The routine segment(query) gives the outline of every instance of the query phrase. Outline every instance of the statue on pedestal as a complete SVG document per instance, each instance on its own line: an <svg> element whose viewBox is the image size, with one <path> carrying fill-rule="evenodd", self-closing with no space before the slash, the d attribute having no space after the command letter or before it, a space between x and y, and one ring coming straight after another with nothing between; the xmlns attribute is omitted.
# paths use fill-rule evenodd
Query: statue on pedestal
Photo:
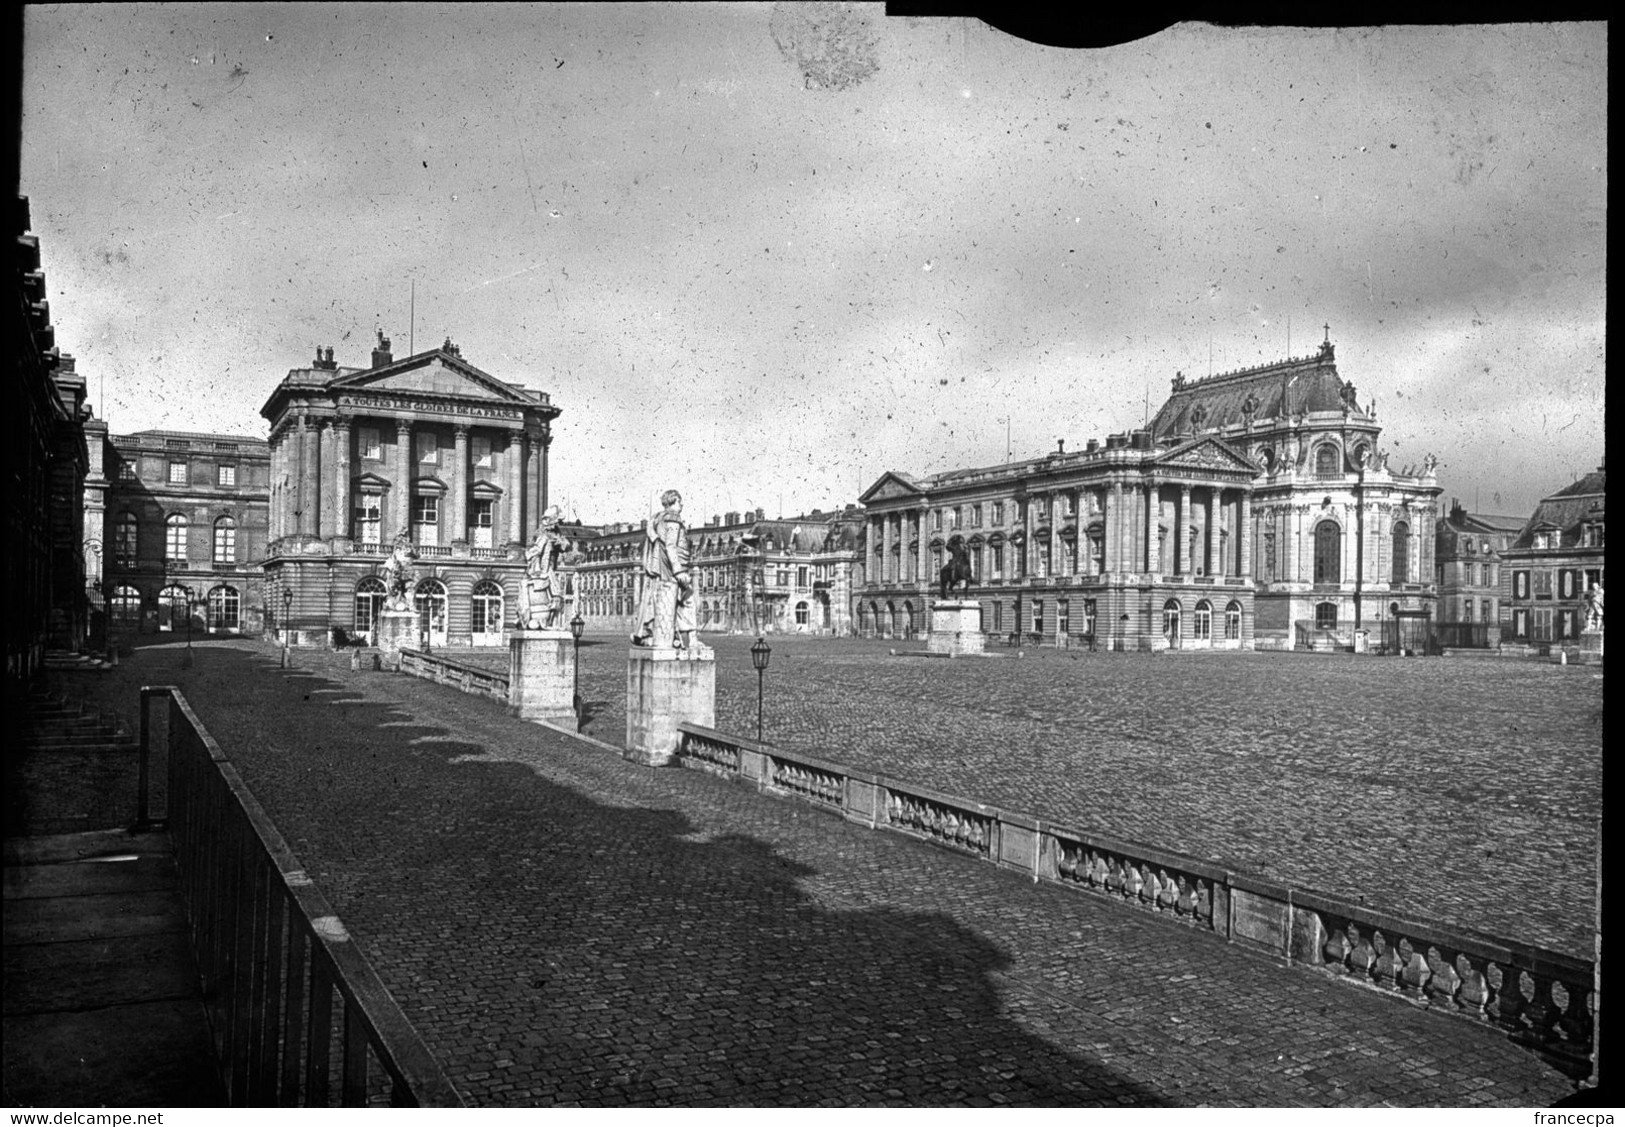
<svg viewBox="0 0 1625 1127"><path fill-rule="evenodd" d="M642 562L643 580L636 630L631 639L632 645L653 648L673 648L690 657L705 655L710 649L694 639L697 623L693 600L693 586L688 570L689 552L686 527L681 516L682 498L677 490L668 490L661 495L662 510L652 515L647 522Z"/></svg>
<svg viewBox="0 0 1625 1127"><path fill-rule="evenodd" d="M557 531L562 518L558 507L553 507L543 515L533 543L525 550L526 574L521 587L518 618L522 629L560 629L562 625L567 593L567 578L560 569L561 558L570 548L570 541Z"/></svg>
<svg viewBox="0 0 1625 1127"><path fill-rule="evenodd" d="M388 594L384 609L392 611L411 611L408 595L413 577L411 561L417 558L409 534L403 530L395 536L390 553L383 566L383 575Z"/></svg>
<svg viewBox="0 0 1625 1127"><path fill-rule="evenodd" d="M1592 582L1584 596L1586 619L1582 632L1603 632L1604 606L1604 591L1601 582Z"/></svg>
<svg viewBox="0 0 1625 1127"><path fill-rule="evenodd" d="M972 568L968 552L963 542L956 540L950 547L951 559L940 569L939 578L940 600L947 601L950 597L950 593L957 587L961 594L968 594L973 577Z"/></svg>

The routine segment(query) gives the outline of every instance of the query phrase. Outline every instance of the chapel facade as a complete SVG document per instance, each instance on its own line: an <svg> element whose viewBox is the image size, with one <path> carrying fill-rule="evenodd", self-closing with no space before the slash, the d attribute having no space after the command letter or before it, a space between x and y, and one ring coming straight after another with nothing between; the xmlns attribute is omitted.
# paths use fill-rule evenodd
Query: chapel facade
<svg viewBox="0 0 1625 1127"><path fill-rule="evenodd" d="M270 528L265 571L266 601L273 631L297 645L372 638L386 594L381 567L397 535L406 534L417 556L411 593L424 645L435 646L500 646L514 625L526 545L533 537L547 506L551 422L561 413L547 394L501 380L467 362L449 338L441 347L397 360L381 332L368 367L339 366L332 348L320 349L312 366L289 370L260 411L270 424Z"/></svg>

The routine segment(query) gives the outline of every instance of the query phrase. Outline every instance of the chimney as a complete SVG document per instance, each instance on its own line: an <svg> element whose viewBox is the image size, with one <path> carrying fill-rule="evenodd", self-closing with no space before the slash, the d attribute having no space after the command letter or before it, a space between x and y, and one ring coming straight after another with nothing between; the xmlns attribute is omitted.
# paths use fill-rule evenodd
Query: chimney
<svg viewBox="0 0 1625 1127"><path fill-rule="evenodd" d="M765 510L759 507L755 512L755 519L759 521L765 519Z"/></svg>
<svg viewBox="0 0 1625 1127"><path fill-rule="evenodd" d="M1092 438L1087 441L1086 448L1086 453L1093 453L1099 450L1099 440Z"/></svg>
<svg viewBox="0 0 1625 1127"><path fill-rule="evenodd" d="M730 526L739 523L739 512L727 512L724 517L725 523Z"/></svg>
<svg viewBox="0 0 1625 1127"><path fill-rule="evenodd" d="M316 357L313 367L320 370L333 370L337 367L334 358L334 350L330 347L317 346Z"/></svg>
<svg viewBox="0 0 1625 1127"><path fill-rule="evenodd" d="M372 368L376 369L386 366L392 362L391 343L389 338L385 337L381 330L377 330L378 342L372 352Z"/></svg>
<svg viewBox="0 0 1625 1127"><path fill-rule="evenodd" d="M1063 437L1058 440L1057 454L1065 454L1065 441Z"/></svg>

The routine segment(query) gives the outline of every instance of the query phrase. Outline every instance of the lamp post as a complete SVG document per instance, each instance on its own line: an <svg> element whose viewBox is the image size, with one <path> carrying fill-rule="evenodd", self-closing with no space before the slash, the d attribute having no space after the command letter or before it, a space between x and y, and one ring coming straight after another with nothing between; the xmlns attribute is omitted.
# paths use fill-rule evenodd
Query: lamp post
<svg viewBox="0 0 1625 1127"><path fill-rule="evenodd" d="M750 649L751 658L758 675L758 719L757 742L762 742L763 734L763 675L769 663L771 648L762 636Z"/></svg>
<svg viewBox="0 0 1625 1127"><path fill-rule="evenodd" d="M187 621L188 627L186 648L183 654L182 667L188 669L193 667L194 661L192 646L192 622L194 611L194 601L192 589L188 586L185 590L185 602L187 613Z"/></svg>
<svg viewBox="0 0 1625 1127"><path fill-rule="evenodd" d="M291 605L293 601L293 593L290 587L284 586L282 593L283 617L281 625L282 629L282 665L285 669L288 664L289 652Z"/></svg>
<svg viewBox="0 0 1625 1127"><path fill-rule="evenodd" d="M569 626L573 641L573 682L572 705L577 717L579 727L583 710L579 687L579 644L586 624L578 612L570 621Z"/></svg>

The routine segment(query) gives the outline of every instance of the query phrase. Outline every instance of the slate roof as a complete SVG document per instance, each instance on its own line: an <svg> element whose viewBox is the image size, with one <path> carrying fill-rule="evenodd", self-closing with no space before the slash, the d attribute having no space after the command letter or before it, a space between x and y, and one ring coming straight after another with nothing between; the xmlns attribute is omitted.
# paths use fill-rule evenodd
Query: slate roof
<svg viewBox="0 0 1625 1127"><path fill-rule="evenodd" d="M1158 441L1191 432L1246 424L1245 404L1253 397L1253 417L1258 420L1291 417L1307 412L1342 411L1344 404L1344 383L1336 370L1333 347L1327 343L1315 356L1294 358L1196 380L1176 376L1173 391L1149 426ZM1368 415L1356 406L1352 413L1364 420ZM1202 410L1199 424L1192 421L1198 407Z"/></svg>
<svg viewBox="0 0 1625 1127"><path fill-rule="evenodd" d="M1586 522L1604 519L1605 512L1606 472L1602 465L1595 471L1542 500L1513 545L1514 549L1531 547L1536 529L1557 529L1561 533L1557 547L1567 548L1577 546L1581 543L1581 525Z"/></svg>

